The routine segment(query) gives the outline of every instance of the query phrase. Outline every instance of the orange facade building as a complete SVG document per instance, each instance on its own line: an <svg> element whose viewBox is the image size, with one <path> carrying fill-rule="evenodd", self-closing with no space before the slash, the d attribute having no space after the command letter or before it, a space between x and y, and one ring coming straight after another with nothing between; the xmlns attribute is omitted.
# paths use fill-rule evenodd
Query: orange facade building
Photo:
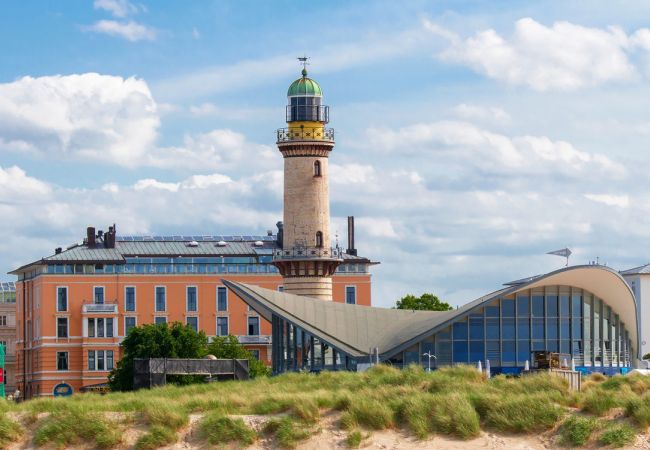
<svg viewBox="0 0 650 450"><path fill-rule="evenodd" d="M180 321L212 336L232 334L263 361L271 364L271 325L221 284L223 279L237 281L272 289L282 289L282 278L272 263L273 252L279 248L276 236L116 236L114 226L106 233L96 233L92 227L83 242L11 272L19 277L16 286L16 383L25 398L54 395L55 390L62 392L91 390L106 383L108 374L120 357L120 343L132 326L151 323ZM371 305L371 278L368 259L341 251L342 263L333 277L333 297L335 301Z"/></svg>

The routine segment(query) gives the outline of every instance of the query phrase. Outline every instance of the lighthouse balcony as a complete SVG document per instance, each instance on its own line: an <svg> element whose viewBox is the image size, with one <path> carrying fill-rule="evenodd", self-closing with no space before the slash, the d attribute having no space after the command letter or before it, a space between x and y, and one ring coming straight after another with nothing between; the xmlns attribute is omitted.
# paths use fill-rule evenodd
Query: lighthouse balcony
<svg viewBox="0 0 650 450"><path fill-rule="evenodd" d="M293 247L295 248L283 249L279 249L274 252L273 260L294 260L317 259L330 259L339 260L343 259L343 253L341 248L315 247Z"/></svg>
<svg viewBox="0 0 650 450"><path fill-rule="evenodd" d="M299 127L294 128L282 128L277 130L277 142L280 143L296 141L319 141L334 142L334 129L321 127Z"/></svg>

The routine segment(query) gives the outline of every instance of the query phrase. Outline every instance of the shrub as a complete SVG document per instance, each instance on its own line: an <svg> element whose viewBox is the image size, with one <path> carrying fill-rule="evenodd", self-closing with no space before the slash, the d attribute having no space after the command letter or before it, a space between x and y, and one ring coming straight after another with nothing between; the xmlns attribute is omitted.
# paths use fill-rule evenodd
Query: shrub
<svg viewBox="0 0 650 450"><path fill-rule="evenodd" d="M120 434L113 423L107 421L98 413L90 411L68 403L68 409L51 415L44 419L35 431L34 442L40 446L50 443L57 447L62 448L78 443L87 442L94 442L98 448L108 448L117 445L121 440Z"/></svg>
<svg viewBox="0 0 650 450"><path fill-rule="evenodd" d="M622 447L631 443L635 439L636 433L634 429L629 424L619 424L611 427L604 431L600 438L600 442L605 445L609 445L613 447Z"/></svg>
<svg viewBox="0 0 650 450"><path fill-rule="evenodd" d="M167 427L155 425L145 434L140 437L136 443L135 448L139 450L146 450L155 449L177 442L177 435L175 431Z"/></svg>
<svg viewBox="0 0 650 450"><path fill-rule="evenodd" d="M563 424L560 431L560 437L562 445L571 446L582 446L587 443L591 435L597 426L597 421L592 418L586 418L574 416L570 416Z"/></svg>
<svg viewBox="0 0 650 450"><path fill-rule="evenodd" d="M363 436L362 434L359 430L355 430L348 434L346 441L347 445L351 448L358 448L363 440Z"/></svg>
<svg viewBox="0 0 650 450"><path fill-rule="evenodd" d="M224 416L219 413L214 413L208 415L202 419L200 426L201 435L212 445L234 442L247 446L252 444L256 438L256 434L254 430L247 426L241 418L234 419Z"/></svg>
<svg viewBox="0 0 650 450"><path fill-rule="evenodd" d="M3 413L0 417L0 447L5 448L8 444L17 440L22 436L23 430L21 426L13 420L8 417Z"/></svg>

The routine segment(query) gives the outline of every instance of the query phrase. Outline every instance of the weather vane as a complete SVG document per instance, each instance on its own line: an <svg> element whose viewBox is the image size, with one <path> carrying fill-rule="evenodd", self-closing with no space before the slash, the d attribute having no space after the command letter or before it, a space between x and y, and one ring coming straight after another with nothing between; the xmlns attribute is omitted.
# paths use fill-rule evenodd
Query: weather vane
<svg viewBox="0 0 650 450"><path fill-rule="evenodd" d="M306 66L310 64L306 61L310 58L305 55L305 56L297 58L303 66L303 69L306 70Z"/></svg>

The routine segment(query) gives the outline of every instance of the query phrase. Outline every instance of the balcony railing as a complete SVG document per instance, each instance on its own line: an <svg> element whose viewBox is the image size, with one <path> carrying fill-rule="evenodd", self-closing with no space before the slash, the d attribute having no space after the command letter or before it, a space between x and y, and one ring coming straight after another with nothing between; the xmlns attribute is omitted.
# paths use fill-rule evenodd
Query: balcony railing
<svg viewBox="0 0 650 450"><path fill-rule="evenodd" d="M287 249L275 250L273 257L274 260L301 259L309 258L320 259L342 259L342 248L312 247L293 247L295 248Z"/></svg>
<svg viewBox="0 0 650 450"><path fill-rule="evenodd" d="M82 313L118 313L118 303L104 303L102 304L82 304Z"/></svg>
<svg viewBox="0 0 650 450"><path fill-rule="evenodd" d="M303 141L308 140L330 141L334 141L334 129L330 128L316 127L303 127L301 128L282 128L277 130L277 142Z"/></svg>
<svg viewBox="0 0 650 450"><path fill-rule="evenodd" d="M271 335L238 335L237 338L241 344L271 344L272 340Z"/></svg>

